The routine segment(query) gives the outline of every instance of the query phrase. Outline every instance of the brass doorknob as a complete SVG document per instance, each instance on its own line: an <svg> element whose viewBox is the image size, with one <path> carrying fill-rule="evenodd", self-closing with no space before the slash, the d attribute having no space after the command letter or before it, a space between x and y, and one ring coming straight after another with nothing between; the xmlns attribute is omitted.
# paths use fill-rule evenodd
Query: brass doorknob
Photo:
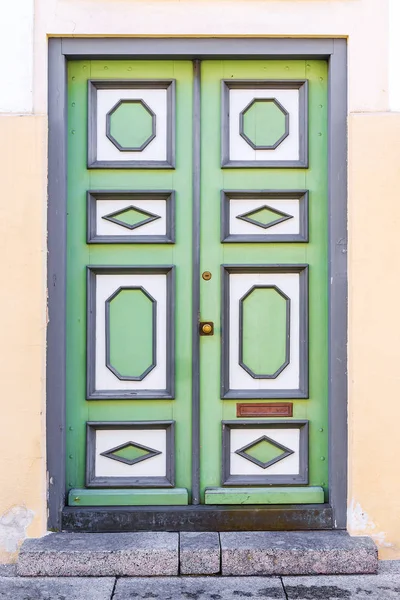
<svg viewBox="0 0 400 600"><path fill-rule="evenodd" d="M212 326L209 324L207 323L202 326L202 332L205 334L210 334L212 330Z"/></svg>

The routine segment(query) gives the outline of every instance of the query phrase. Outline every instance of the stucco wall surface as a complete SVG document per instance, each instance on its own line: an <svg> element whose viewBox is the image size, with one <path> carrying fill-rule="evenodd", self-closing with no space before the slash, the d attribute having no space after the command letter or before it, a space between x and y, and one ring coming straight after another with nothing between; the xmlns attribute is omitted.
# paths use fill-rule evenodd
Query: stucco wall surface
<svg viewBox="0 0 400 600"><path fill-rule="evenodd" d="M351 533L371 535L379 545L381 558L400 558L400 479L398 466L400 453L399 439L400 405L400 320L398 316L398 300L400 293L399 233L400 229L400 113L369 115L351 115L349 121L349 387L349 501L348 522Z"/></svg>
<svg viewBox="0 0 400 600"><path fill-rule="evenodd" d="M389 0L35 0L34 112L46 112L47 49L46 36L196 36L219 36L264 37L269 36L306 37L349 37L349 111L383 111L388 109L388 58Z"/></svg>
<svg viewBox="0 0 400 600"><path fill-rule="evenodd" d="M46 524L45 447L44 435L45 327L46 302L44 281L46 252L45 247L46 171L47 118L34 116L0 116L0 156L1 174L0 219L0 256L2 287L0 298L0 328L1 332L0 363L1 396L0 475L0 563L14 559L20 543L26 535L35 536L44 534Z"/></svg>

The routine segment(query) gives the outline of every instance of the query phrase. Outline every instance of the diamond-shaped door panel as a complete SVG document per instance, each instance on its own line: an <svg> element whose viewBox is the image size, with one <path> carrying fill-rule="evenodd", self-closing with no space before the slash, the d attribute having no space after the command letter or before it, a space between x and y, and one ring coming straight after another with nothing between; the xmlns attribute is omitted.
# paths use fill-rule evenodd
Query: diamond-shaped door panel
<svg viewBox="0 0 400 600"><path fill-rule="evenodd" d="M109 487L131 488L174 487L175 458L174 421L125 421L107 422L87 422L86 447L87 456L86 465L86 486L94 488Z"/></svg>
<svg viewBox="0 0 400 600"><path fill-rule="evenodd" d="M235 453L259 466L263 469L266 469L294 453L294 450L291 449L265 435L263 435L257 439L236 450Z"/></svg>
<svg viewBox="0 0 400 600"><path fill-rule="evenodd" d="M127 99L125 100L119 100L106 115L106 134L109 140L122 152L142 152L156 136L156 115L143 99Z"/></svg>
<svg viewBox="0 0 400 600"><path fill-rule="evenodd" d="M223 190L221 194L221 238L223 242L268 242L272 243L279 242L308 242L308 198L309 194L307 190Z"/></svg>
<svg viewBox="0 0 400 600"><path fill-rule="evenodd" d="M102 218L116 224L131 230L135 229L161 218L160 216L149 212L132 205L128 206L128 207L103 216Z"/></svg>
<svg viewBox="0 0 400 600"><path fill-rule="evenodd" d="M291 485L308 483L308 420L281 420L239 420L222 422L222 485Z"/></svg>
<svg viewBox="0 0 400 600"><path fill-rule="evenodd" d="M174 190L164 191L155 190L137 191L113 191L97 190L87 192L87 243L116 244L152 243L161 244L170 244L175 242L175 194Z"/></svg>
<svg viewBox="0 0 400 600"><path fill-rule="evenodd" d="M277 209L275 209L270 206L264 205L264 206L236 216L236 218L265 229L269 228L293 218L293 216Z"/></svg>
<svg viewBox="0 0 400 600"><path fill-rule="evenodd" d="M160 451L131 441L120 445L100 453L103 456L129 465L133 465L137 463L151 458L160 454Z"/></svg>
<svg viewBox="0 0 400 600"><path fill-rule="evenodd" d="M254 149L259 150L275 150L289 135L289 113L276 98L254 98L239 115L240 130L240 134L245 141Z"/></svg>

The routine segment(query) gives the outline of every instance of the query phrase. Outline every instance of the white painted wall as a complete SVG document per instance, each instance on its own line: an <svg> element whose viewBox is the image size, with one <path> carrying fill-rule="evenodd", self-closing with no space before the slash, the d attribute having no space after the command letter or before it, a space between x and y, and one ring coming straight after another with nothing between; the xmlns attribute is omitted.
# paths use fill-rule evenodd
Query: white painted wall
<svg viewBox="0 0 400 600"><path fill-rule="evenodd" d="M391 111L400 111L400 0L390 0L389 11L389 107Z"/></svg>
<svg viewBox="0 0 400 600"><path fill-rule="evenodd" d="M35 15L35 70L34 105L36 113L46 113L47 107L47 36L117 36L132 37L171 36L266 37L270 36L307 37L349 37L349 112L383 112L388 110L388 20L389 0L47 0L36 0Z"/></svg>
<svg viewBox="0 0 400 600"><path fill-rule="evenodd" d="M3 4L0 19L0 70L1 74L0 97L0 113L31 113L33 109L33 36L34 14L34 0L14 0L10 2L3 0Z"/></svg>

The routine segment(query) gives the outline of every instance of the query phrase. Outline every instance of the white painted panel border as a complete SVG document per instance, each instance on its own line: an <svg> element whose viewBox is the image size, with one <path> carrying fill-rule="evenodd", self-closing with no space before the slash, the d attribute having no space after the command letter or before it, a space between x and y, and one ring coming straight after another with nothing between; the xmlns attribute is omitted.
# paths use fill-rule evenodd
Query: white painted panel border
<svg viewBox="0 0 400 600"><path fill-rule="evenodd" d="M230 367L229 376L230 390L276 390L283 389L294 390L299 388L300 382L300 358L299 354L300 326L300 282L298 273L242 273L230 275L229 311L230 315L229 326L229 363ZM290 310L290 362L282 372L274 379L253 379L239 364L239 300L255 285L275 285L290 298L291 305Z"/></svg>
<svg viewBox="0 0 400 600"><path fill-rule="evenodd" d="M166 235L166 200L98 200L96 214L96 234L102 236L126 236L128 232L130 236L159 235ZM159 219L142 225L132 230L130 230L123 226L105 219L103 217L120 210L127 209L131 206L161 217ZM123 220L123 216L119 217L114 217ZM143 221L147 217L143 215Z"/></svg>
<svg viewBox="0 0 400 600"><path fill-rule="evenodd" d="M222 421L222 485L226 486L237 485L249 486L254 485L296 485L309 483L309 468L308 464L309 456L309 442L308 438L309 426L308 420L244 420ZM244 448L264 435L277 443L295 452L264 469L251 461L236 454L237 449L245 452Z"/></svg>
<svg viewBox="0 0 400 600"><path fill-rule="evenodd" d="M299 90L295 89L252 89L248 89L231 89L229 92L229 104L230 108L229 119L229 144L230 160L235 161L263 161L267 160L276 161L298 161L300 156L299 139ZM289 114L289 135L276 149L266 150L258 150L254 149L240 136L239 127L239 115L254 98L271 99L277 99L287 111Z"/></svg>
<svg viewBox="0 0 400 600"><path fill-rule="evenodd" d="M260 235L260 233L267 233L272 236L277 235L300 235L300 208L298 199L256 199L245 199L230 199L229 220L229 234L238 235ZM251 223L242 220L236 217L265 206L286 213L292 217L285 221L271 226L266 229ZM276 219L281 218L277 214ZM252 219L257 220L255 215Z"/></svg>
<svg viewBox="0 0 400 600"><path fill-rule="evenodd" d="M262 475L268 473L268 475L292 475L299 474L299 452L300 436L299 429L275 429L271 428L265 429L233 429L230 436L231 446L230 450L231 456L231 475ZM264 435L292 450L294 453L286 457L264 469L236 453L237 450L257 439Z"/></svg>
<svg viewBox="0 0 400 600"><path fill-rule="evenodd" d="M139 88L135 89L99 89L97 92L97 155L96 159L100 161L140 161L144 160L159 161L165 161L167 158L167 91L164 89L152 89ZM156 137L142 151L134 152L121 152L106 136L106 115L119 101L129 99L144 100L156 116Z"/></svg>
<svg viewBox="0 0 400 600"><path fill-rule="evenodd" d="M104 429L96 431L96 444L95 477L148 477L153 476L166 477L166 431L161 429L130 429L121 430L115 429L106 430ZM132 465L125 464L116 460L101 455L101 453L121 445L130 442L137 443L161 452L162 453Z"/></svg>
<svg viewBox="0 0 400 600"><path fill-rule="evenodd" d="M96 329L95 334L96 338L95 381L96 390L158 390L166 388L166 355L167 323L166 319L167 309L166 274L137 274L133 275L109 274L100 275L96 275ZM156 330L156 367L141 381L123 381L117 378L106 366L106 332L105 301L120 287L134 287L132 286L142 287L157 301Z"/></svg>

